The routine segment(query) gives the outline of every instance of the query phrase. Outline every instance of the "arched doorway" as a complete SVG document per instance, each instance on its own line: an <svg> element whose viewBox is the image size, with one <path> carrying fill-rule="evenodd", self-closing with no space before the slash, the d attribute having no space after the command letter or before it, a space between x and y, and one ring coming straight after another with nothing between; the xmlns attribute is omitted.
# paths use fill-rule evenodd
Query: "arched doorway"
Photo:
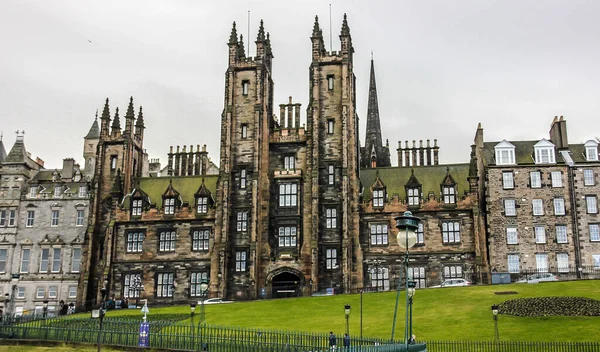
<svg viewBox="0 0 600 352"><path fill-rule="evenodd" d="M293 273L288 271L285 271L278 274L274 275L271 281L271 298L277 298L298 297L302 295L302 289L303 285L300 277Z"/></svg>

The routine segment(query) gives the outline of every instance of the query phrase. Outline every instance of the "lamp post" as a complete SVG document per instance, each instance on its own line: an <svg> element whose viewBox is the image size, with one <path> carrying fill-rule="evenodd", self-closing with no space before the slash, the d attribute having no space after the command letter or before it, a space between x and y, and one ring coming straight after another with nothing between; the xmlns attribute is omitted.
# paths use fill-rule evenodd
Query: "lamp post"
<svg viewBox="0 0 600 352"><path fill-rule="evenodd" d="M347 303L344 307L344 311L346 322L346 329L345 331L348 336L349 336L349 319L351 308L352 307L348 304Z"/></svg>
<svg viewBox="0 0 600 352"><path fill-rule="evenodd" d="M100 290L101 294L101 302L98 316L99 320L99 327L97 341L97 351L100 352L101 350L101 337L103 324L103 320L105 313L106 309L105 305L105 301L107 293L107 287L108 282L104 280L104 283Z"/></svg>
<svg viewBox="0 0 600 352"><path fill-rule="evenodd" d="M495 341L498 342L499 340L498 321L499 306L496 304L495 304L491 306L491 308L493 316L495 333Z"/></svg>
<svg viewBox="0 0 600 352"><path fill-rule="evenodd" d="M196 301L192 301L191 303L190 301L190 313L191 319L192 339L192 348L195 350L194 342L195 338L195 326L194 321L195 311L197 304L197 302Z"/></svg>
<svg viewBox="0 0 600 352"><path fill-rule="evenodd" d="M411 321L409 322L409 306L412 302L409 297L409 249L414 246L417 240L416 232L418 229L421 219L414 217L410 211L406 211L403 215L395 218L398 230L397 240L400 247L406 250L403 261L403 265L405 269L406 280L406 306L405 329L404 339L407 351L410 337L409 333L409 324L412 326L412 313L410 316ZM391 340L393 343L398 305L398 304L401 287L401 269L399 280L392 329Z"/></svg>
<svg viewBox="0 0 600 352"><path fill-rule="evenodd" d="M11 289L10 305L11 307L10 312L14 317L15 313L15 306L16 292L18 287L18 283L20 278L20 274L16 273L17 274L11 274Z"/></svg>
<svg viewBox="0 0 600 352"><path fill-rule="evenodd" d="M47 318L48 304L48 300L44 300L43 303L43 318L45 319Z"/></svg>
<svg viewBox="0 0 600 352"><path fill-rule="evenodd" d="M209 285L207 280L202 280L200 284L201 305L200 321L199 324L203 324L205 320L205 301L208 291L208 289Z"/></svg>
<svg viewBox="0 0 600 352"><path fill-rule="evenodd" d="M412 318L413 298L416 291L415 286L416 288L416 282L412 280L411 279L408 283L407 293L409 298L409 308L410 312L409 321L409 331L408 335L407 335L410 340L412 340L412 333L413 329Z"/></svg>
<svg viewBox="0 0 600 352"><path fill-rule="evenodd" d="M358 289L358 290L360 294L360 338L362 341L363 325L363 288Z"/></svg>
<svg viewBox="0 0 600 352"><path fill-rule="evenodd" d="M130 293L129 295L131 296L131 292L133 292L133 296L135 297L136 301L136 307L137 309L139 303L140 291L144 290L144 287L142 283L141 274L139 275L132 275L129 291Z"/></svg>

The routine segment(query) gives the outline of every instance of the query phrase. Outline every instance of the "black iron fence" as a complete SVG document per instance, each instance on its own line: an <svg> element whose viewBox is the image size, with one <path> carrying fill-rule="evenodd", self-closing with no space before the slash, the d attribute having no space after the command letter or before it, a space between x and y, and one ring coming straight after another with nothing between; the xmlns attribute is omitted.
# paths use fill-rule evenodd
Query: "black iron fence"
<svg viewBox="0 0 600 352"><path fill-rule="evenodd" d="M196 351L231 352L235 351L254 352L302 352L332 351L328 333L314 333L240 328L206 325L192 325L188 315L154 315L148 317L149 329L148 348L178 351ZM34 316L11 317L4 315L0 324L0 338L8 339L58 341L69 343L97 343L99 335L101 344L124 348L140 346L140 317L105 317L101 332L98 319L75 317L70 316L45 319ZM437 352L600 352L600 342L523 342L501 341L497 342L475 341L426 341L426 351ZM406 351L406 347L400 340L392 343L388 340L377 338L364 338L350 337L350 348L343 347L343 334L338 334L336 339L338 352L379 352ZM408 351L425 351L425 344L420 342L414 345L409 345Z"/></svg>

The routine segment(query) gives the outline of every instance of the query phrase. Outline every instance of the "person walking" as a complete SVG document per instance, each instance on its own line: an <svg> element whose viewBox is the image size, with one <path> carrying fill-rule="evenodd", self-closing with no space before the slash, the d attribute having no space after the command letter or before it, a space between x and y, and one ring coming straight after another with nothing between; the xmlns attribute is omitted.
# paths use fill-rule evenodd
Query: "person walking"
<svg viewBox="0 0 600 352"><path fill-rule="evenodd" d="M348 334L346 333L344 336L343 343L344 349L347 351L349 351L350 345L350 338Z"/></svg>
<svg viewBox="0 0 600 352"><path fill-rule="evenodd" d="M337 343L335 334L331 331L330 330L329 339L329 345L331 350L335 350L336 348Z"/></svg>

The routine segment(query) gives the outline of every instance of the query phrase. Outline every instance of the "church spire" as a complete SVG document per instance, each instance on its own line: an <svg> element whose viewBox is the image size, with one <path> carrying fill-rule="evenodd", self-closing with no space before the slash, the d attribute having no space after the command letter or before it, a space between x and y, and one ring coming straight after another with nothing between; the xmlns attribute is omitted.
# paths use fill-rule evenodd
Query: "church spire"
<svg viewBox="0 0 600 352"><path fill-rule="evenodd" d="M230 36L229 43L227 44L233 45L237 45L237 37L236 24L234 20L232 27L231 35Z"/></svg>
<svg viewBox="0 0 600 352"><path fill-rule="evenodd" d="M111 126L111 134L112 136L116 136L121 133L121 127L120 125L119 110L117 106L115 115L113 121L113 122Z"/></svg>
<svg viewBox="0 0 600 352"><path fill-rule="evenodd" d="M135 126L135 135L139 140L143 140L143 136L144 130L145 128L143 115L142 110L142 106L140 106L139 111L139 112Z"/></svg>
<svg viewBox="0 0 600 352"><path fill-rule="evenodd" d="M128 107L125 117L126 123L125 127L124 134L130 136L133 134L133 123L135 118L135 114L133 104L133 97L130 97L130 101Z"/></svg>
<svg viewBox="0 0 600 352"><path fill-rule="evenodd" d="M107 97L106 100L103 111L101 117L101 126L100 135L103 136L107 136L109 133L110 115L109 104L109 100Z"/></svg>
<svg viewBox="0 0 600 352"><path fill-rule="evenodd" d="M391 166L389 155L389 149L386 153L381 134L381 129L378 105L378 100L374 67L374 61L372 57L371 62L370 75L367 118L365 142L365 152L370 154L365 155L363 167L370 167L373 156L373 151L376 155L376 165L379 167Z"/></svg>

